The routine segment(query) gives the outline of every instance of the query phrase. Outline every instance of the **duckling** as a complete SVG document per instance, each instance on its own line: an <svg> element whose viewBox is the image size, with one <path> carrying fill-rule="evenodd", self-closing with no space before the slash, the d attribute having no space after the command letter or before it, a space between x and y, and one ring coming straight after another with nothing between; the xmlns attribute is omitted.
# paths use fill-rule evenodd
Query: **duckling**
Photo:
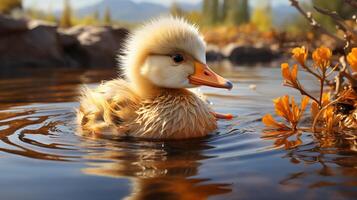
<svg viewBox="0 0 357 200"><path fill-rule="evenodd" d="M143 25L132 33L126 43L123 54L120 58L121 70L124 74L124 79L120 78L105 82L95 89L83 88L80 100L80 107L78 111L77 118L83 134L97 135L106 132L120 136L127 136L156 139L180 139L206 136L217 128L217 118L230 118L230 115L215 114L205 100L189 89L204 85L212 87L232 89L233 84L214 72L207 66L205 53L206 45L197 28L183 19L172 17L161 17Z"/></svg>

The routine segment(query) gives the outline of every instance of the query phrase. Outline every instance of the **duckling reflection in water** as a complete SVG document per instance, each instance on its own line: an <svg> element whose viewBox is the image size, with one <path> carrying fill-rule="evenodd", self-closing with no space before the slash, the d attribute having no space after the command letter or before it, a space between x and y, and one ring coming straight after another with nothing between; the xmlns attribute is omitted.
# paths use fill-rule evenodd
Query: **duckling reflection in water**
<svg viewBox="0 0 357 200"><path fill-rule="evenodd" d="M203 177L199 170L203 160L211 158L213 156L205 156L202 151L213 147L201 140L185 141L180 142L174 141L165 143L163 147L161 143L140 141L141 142L133 141L136 146L129 142L107 141L105 144L106 151L99 151L91 152L83 158L89 160L88 167L81 169L83 173L92 175L109 177L114 178L130 178L132 189L126 199L188 199L201 200L218 195L228 194L232 191L231 184L219 182L216 182L209 177ZM199 175L202 178L194 178ZM86 145L85 141L82 145ZM99 160L103 162L96 162Z"/></svg>
<svg viewBox="0 0 357 200"><path fill-rule="evenodd" d="M78 112L78 122L81 126L83 134L99 134L106 131L122 136L128 135L135 137L159 139L178 139L200 137L207 135L217 128L217 118L231 118L231 115L218 114L213 112L205 100L189 89L204 85L212 87L231 89L233 84L212 71L206 64L205 49L205 43L196 27L179 18L167 17L151 21L132 33L126 44L124 54L121 58L122 70L125 74L125 79L117 79L106 82L95 89L84 88L80 101L81 106Z"/></svg>

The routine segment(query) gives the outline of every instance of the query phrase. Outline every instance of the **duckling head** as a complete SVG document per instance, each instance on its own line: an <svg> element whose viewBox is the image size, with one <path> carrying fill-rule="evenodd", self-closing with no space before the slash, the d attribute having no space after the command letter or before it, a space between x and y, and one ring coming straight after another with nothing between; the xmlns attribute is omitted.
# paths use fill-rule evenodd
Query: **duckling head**
<svg viewBox="0 0 357 200"><path fill-rule="evenodd" d="M172 89L197 87L203 85L214 87L232 89L232 83L218 75L209 68L206 63L206 45L197 28L181 18L169 17L163 17L151 21L145 24L132 33L126 44L126 46L122 60L122 71L124 71L127 79L131 82L135 90L140 94L150 93L150 92L168 88Z"/></svg>

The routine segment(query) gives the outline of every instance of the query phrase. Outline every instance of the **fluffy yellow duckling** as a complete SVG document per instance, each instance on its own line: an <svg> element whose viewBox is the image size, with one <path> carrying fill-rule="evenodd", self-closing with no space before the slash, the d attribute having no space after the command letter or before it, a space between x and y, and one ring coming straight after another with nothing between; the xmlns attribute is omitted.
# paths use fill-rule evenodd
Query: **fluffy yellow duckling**
<svg viewBox="0 0 357 200"><path fill-rule="evenodd" d="M227 117L227 116L215 114L203 99L188 89L203 85L214 87L232 89L232 83L216 74L206 65L205 48L205 43L196 27L179 18L167 17L151 21L132 33L126 44L124 54L121 58L122 70L125 74L125 80L120 78L103 83L96 89L83 88L78 115L78 122L81 126L83 134L105 134L106 130L110 130L109 133L121 136L130 136L143 138L164 139L179 139L205 136L217 128L216 117Z"/></svg>

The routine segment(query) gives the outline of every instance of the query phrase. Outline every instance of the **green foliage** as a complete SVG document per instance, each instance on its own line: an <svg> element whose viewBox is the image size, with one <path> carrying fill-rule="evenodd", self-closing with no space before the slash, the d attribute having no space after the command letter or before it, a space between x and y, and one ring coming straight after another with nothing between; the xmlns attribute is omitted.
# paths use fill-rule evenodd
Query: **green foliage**
<svg viewBox="0 0 357 200"><path fill-rule="evenodd" d="M268 3L267 5L259 6L256 7L253 11L251 21L258 29L259 30L265 32L263 31L267 31L271 30L272 26L272 13L270 4Z"/></svg>
<svg viewBox="0 0 357 200"><path fill-rule="evenodd" d="M219 1L217 0L204 0L203 3L203 7L202 14L203 12L204 23L208 25L212 25L216 24L219 20Z"/></svg>
<svg viewBox="0 0 357 200"><path fill-rule="evenodd" d="M305 35L311 30L311 27L307 21L304 17L298 14L295 14L284 21L284 23L279 27L280 31L284 31L288 33L290 36L295 37Z"/></svg>
<svg viewBox="0 0 357 200"><path fill-rule="evenodd" d="M37 9L33 7L34 8L27 8L24 13L25 13L25 15L33 19L43 20L46 21L54 23L57 23L58 21L56 17L50 8L48 12L46 12L38 10Z"/></svg>
<svg viewBox="0 0 357 200"><path fill-rule="evenodd" d="M22 1L20 0L0 0L0 13L8 14L11 13L12 10L17 9L21 9L22 7Z"/></svg>
<svg viewBox="0 0 357 200"><path fill-rule="evenodd" d="M45 15L44 20L47 21L55 23L57 23L57 21L56 17L53 13L49 13Z"/></svg>
<svg viewBox="0 0 357 200"><path fill-rule="evenodd" d="M87 26L92 25L99 25L100 23L101 22L97 20L93 14L92 15L88 15L84 17L80 18L72 17L71 20L72 26L79 25L83 25Z"/></svg>
<svg viewBox="0 0 357 200"><path fill-rule="evenodd" d="M69 0L65 0L64 3L64 7L62 15L60 19L60 24L59 22L60 27L64 28L68 28L72 26L72 10L71 5Z"/></svg>
<svg viewBox="0 0 357 200"><path fill-rule="evenodd" d="M248 23L250 19L250 12L249 12L250 10L248 0L241 0L240 4L239 5L240 11L239 9L240 13L240 22L243 23Z"/></svg>
<svg viewBox="0 0 357 200"><path fill-rule="evenodd" d="M249 5L248 0L223 0L222 5L220 5L218 0L205 0L203 3L203 15L207 25L212 25L220 23L225 23L229 25L238 25L246 23L248 23L250 18L249 7Z"/></svg>
<svg viewBox="0 0 357 200"><path fill-rule="evenodd" d="M352 15L357 14L357 10L342 1L344 0L313 0L313 5L318 7L321 8L327 9L331 11L336 11L342 18L347 19L351 19ZM336 31L335 24L331 18L326 16L319 13L315 13L317 21L318 21L325 27L331 31Z"/></svg>
<svg viewBox="0 0 357 200"><path fill-rule="evenodd" d="M347 18L351 18L354 14L357 14L357 11L351 6L343 2L345 1L341 0L327 0L329 1L323 0L313 0L313 4L318 7L327 9L332 11L336 11L340 16L347 19Z"/></svg>
<svg viewBox="0 0 357 200"><path fill-rule="evenodd" d="M219 17L220 21L225 21L225 20L227 16L227 12L229 9L230 0L223 0L223 4L221 8L221 11L219 13Z"/></svg>
<svg viewBox="0 0 357 200"><path fill-rule="evenodd" d="M109 8L107 7L104 14L104 19L103 20L105 25L111 25L112 23L111 13Z"/></svg>
<svg viewBox="0 0 357 200"><path fill-rule="evenodd" d="M223 9L222 14L223 12L223 18L225 22L229 25L238 25L246 23L250 22L249 21L250 16L249 15L249 5L247 0L225 0L223 3Z"/></svg>
<svg viewBox="0 0 357 200"><path fill-rule="evenodd" d="M226 24L233 25L239 24L239 18L238 1L240 0L225 0L224 2L223 11L224 15L223 19Z"/></svg>

